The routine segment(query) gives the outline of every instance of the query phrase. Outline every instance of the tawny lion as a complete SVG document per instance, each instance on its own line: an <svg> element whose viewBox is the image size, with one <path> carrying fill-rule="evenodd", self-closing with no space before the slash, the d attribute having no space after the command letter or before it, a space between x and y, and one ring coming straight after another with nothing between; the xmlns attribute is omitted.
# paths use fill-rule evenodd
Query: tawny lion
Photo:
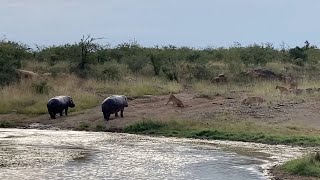
<svg viewBox="0 0 320 180"><path fill-rule="evenodd" d="M291 81L290 83L289 90L296 90L298 86L298 83L294 81Z"/></svg>
<svg viewBox="0 0 320 180"><path fill-rule="evenodd" d="M169 97L169 99L165 105L167 105L170 101L174 102L172 103L179 107L184 107L184 105L181 100L175 97L172 92L170 92Z"/></svg>
<svg viewBox="0 0 320 180"><path fill-rule="evenodd" d="M288 94L289 92L290 91L286 88L282 86L278 86L277 84L276 89L279 89L280 93L283 94Z"/></svg>

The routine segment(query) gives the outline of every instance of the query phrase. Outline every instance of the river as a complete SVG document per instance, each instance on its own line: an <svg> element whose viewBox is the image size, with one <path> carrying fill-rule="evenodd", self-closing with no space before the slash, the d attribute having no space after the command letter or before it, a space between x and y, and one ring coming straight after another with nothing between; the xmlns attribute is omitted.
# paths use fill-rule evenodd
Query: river
<svg viewBox="0 0 320 180"><path fill-rule="evenodd" d="M249 156L233 152L212 144L201 141L172 138L151 137L126 134L97 132L63 131L42 130L24 129L0 129L0 180L25 179L193 179L238 180L267 179L262 170L262 165L268 162L265 158L258 158L253 156Z"/></svg>

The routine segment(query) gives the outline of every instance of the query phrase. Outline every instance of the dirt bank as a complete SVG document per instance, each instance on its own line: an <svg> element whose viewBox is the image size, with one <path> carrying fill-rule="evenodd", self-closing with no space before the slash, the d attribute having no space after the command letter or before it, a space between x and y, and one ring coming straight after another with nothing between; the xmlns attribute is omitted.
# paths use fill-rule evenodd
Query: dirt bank
<svg viewBox="0 0 320 180"><path fill-rule="evenodd" d="M313 101L293 101L278 103L264 103L260 105L254 105L250 106L242 105L241 102L246 95L240 94L235 95L232 97L226 97L218 95L211 99L207 98L202 98L199 94L187 92L183 92L176 95L184 102L185 108L176 107L171 104L165 105L168 96L147 96L140 98L129 100L129 107L125 109L124 118L115 118L113 114L110 121L106 123L108 128L120 128L141 120L144 118L163 119L173 118L182 120L187 119L197 120L200 123L220 117L225 116L240 120L250 119L252 121L268 125L269 124L284 126L294 126L311 129L315 131L320 130L320 103ZM14 122L19 126L26 126L32 123L40 123L46 125L51 125L63 129L75 129L82 124L93 125L98 125L105 126L100 105L94 108L78 112L71 112L68 117L62 116L54 120L49 118L49 114L33 117L28 117L13 113L5 115L0 115L0 120L9 120Z"/></svg>

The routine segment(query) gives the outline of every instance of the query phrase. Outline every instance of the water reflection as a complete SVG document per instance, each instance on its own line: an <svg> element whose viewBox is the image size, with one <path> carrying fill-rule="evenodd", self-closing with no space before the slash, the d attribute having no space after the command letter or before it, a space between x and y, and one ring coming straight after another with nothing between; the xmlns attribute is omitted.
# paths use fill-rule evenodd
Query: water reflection
<svg viewBox="0 0 320 180"><path fill-rule="evenodd" d="M122 134L103 133L64 131L30 130L12 129L1 129L0 136L0 179L114 179L220 179L226 180L229 179L247 180L254 179L265 179L259 169L259 165L262 161L254 158L223 151L215 146L203 144L181 141L176 139L164 138L156 138Z"/></svg>

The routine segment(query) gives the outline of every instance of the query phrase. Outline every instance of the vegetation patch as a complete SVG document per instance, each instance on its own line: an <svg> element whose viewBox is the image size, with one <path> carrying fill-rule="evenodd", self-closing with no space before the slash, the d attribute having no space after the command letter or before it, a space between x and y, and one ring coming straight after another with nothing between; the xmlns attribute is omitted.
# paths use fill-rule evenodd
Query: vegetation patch
<svg viewBox="0 0 320 180"><path fill-rule="evenodd" d="M152 135L173 136L180 137L201 139L222 140L228 140L250 142L254 142L270 144L285 144L290 145L313 146L320 145L320 137L315 136L299 135L291 135L291 132L287 131L279 130L283 132L283 134L279 133L272 134L272 130L268 131L265 127L260 127L257 125L250 123L234 123L237 125L221 127L223 126L206 125L210 127L198 126L194 125L194 122L172 120L168 121L161 121L149 119L126 126L123 131L127 133L145 134Z"/></svg>
<svg viewBox="0 0 320 180"><path fill-rule="evenodd" d="M320 155L318 151L317 153L308 155L304 157L286 162L284 165L282 165L281 169L292 174L297 175L308 176L312 176L320 178Z"/></svg>
<svg viewBox="0 0 320 180"><path fill-rule="evenodd" d="M1 120L0 123L0 128L10 128L15 127L15 123L11 121L3 120Z"/></svg>

